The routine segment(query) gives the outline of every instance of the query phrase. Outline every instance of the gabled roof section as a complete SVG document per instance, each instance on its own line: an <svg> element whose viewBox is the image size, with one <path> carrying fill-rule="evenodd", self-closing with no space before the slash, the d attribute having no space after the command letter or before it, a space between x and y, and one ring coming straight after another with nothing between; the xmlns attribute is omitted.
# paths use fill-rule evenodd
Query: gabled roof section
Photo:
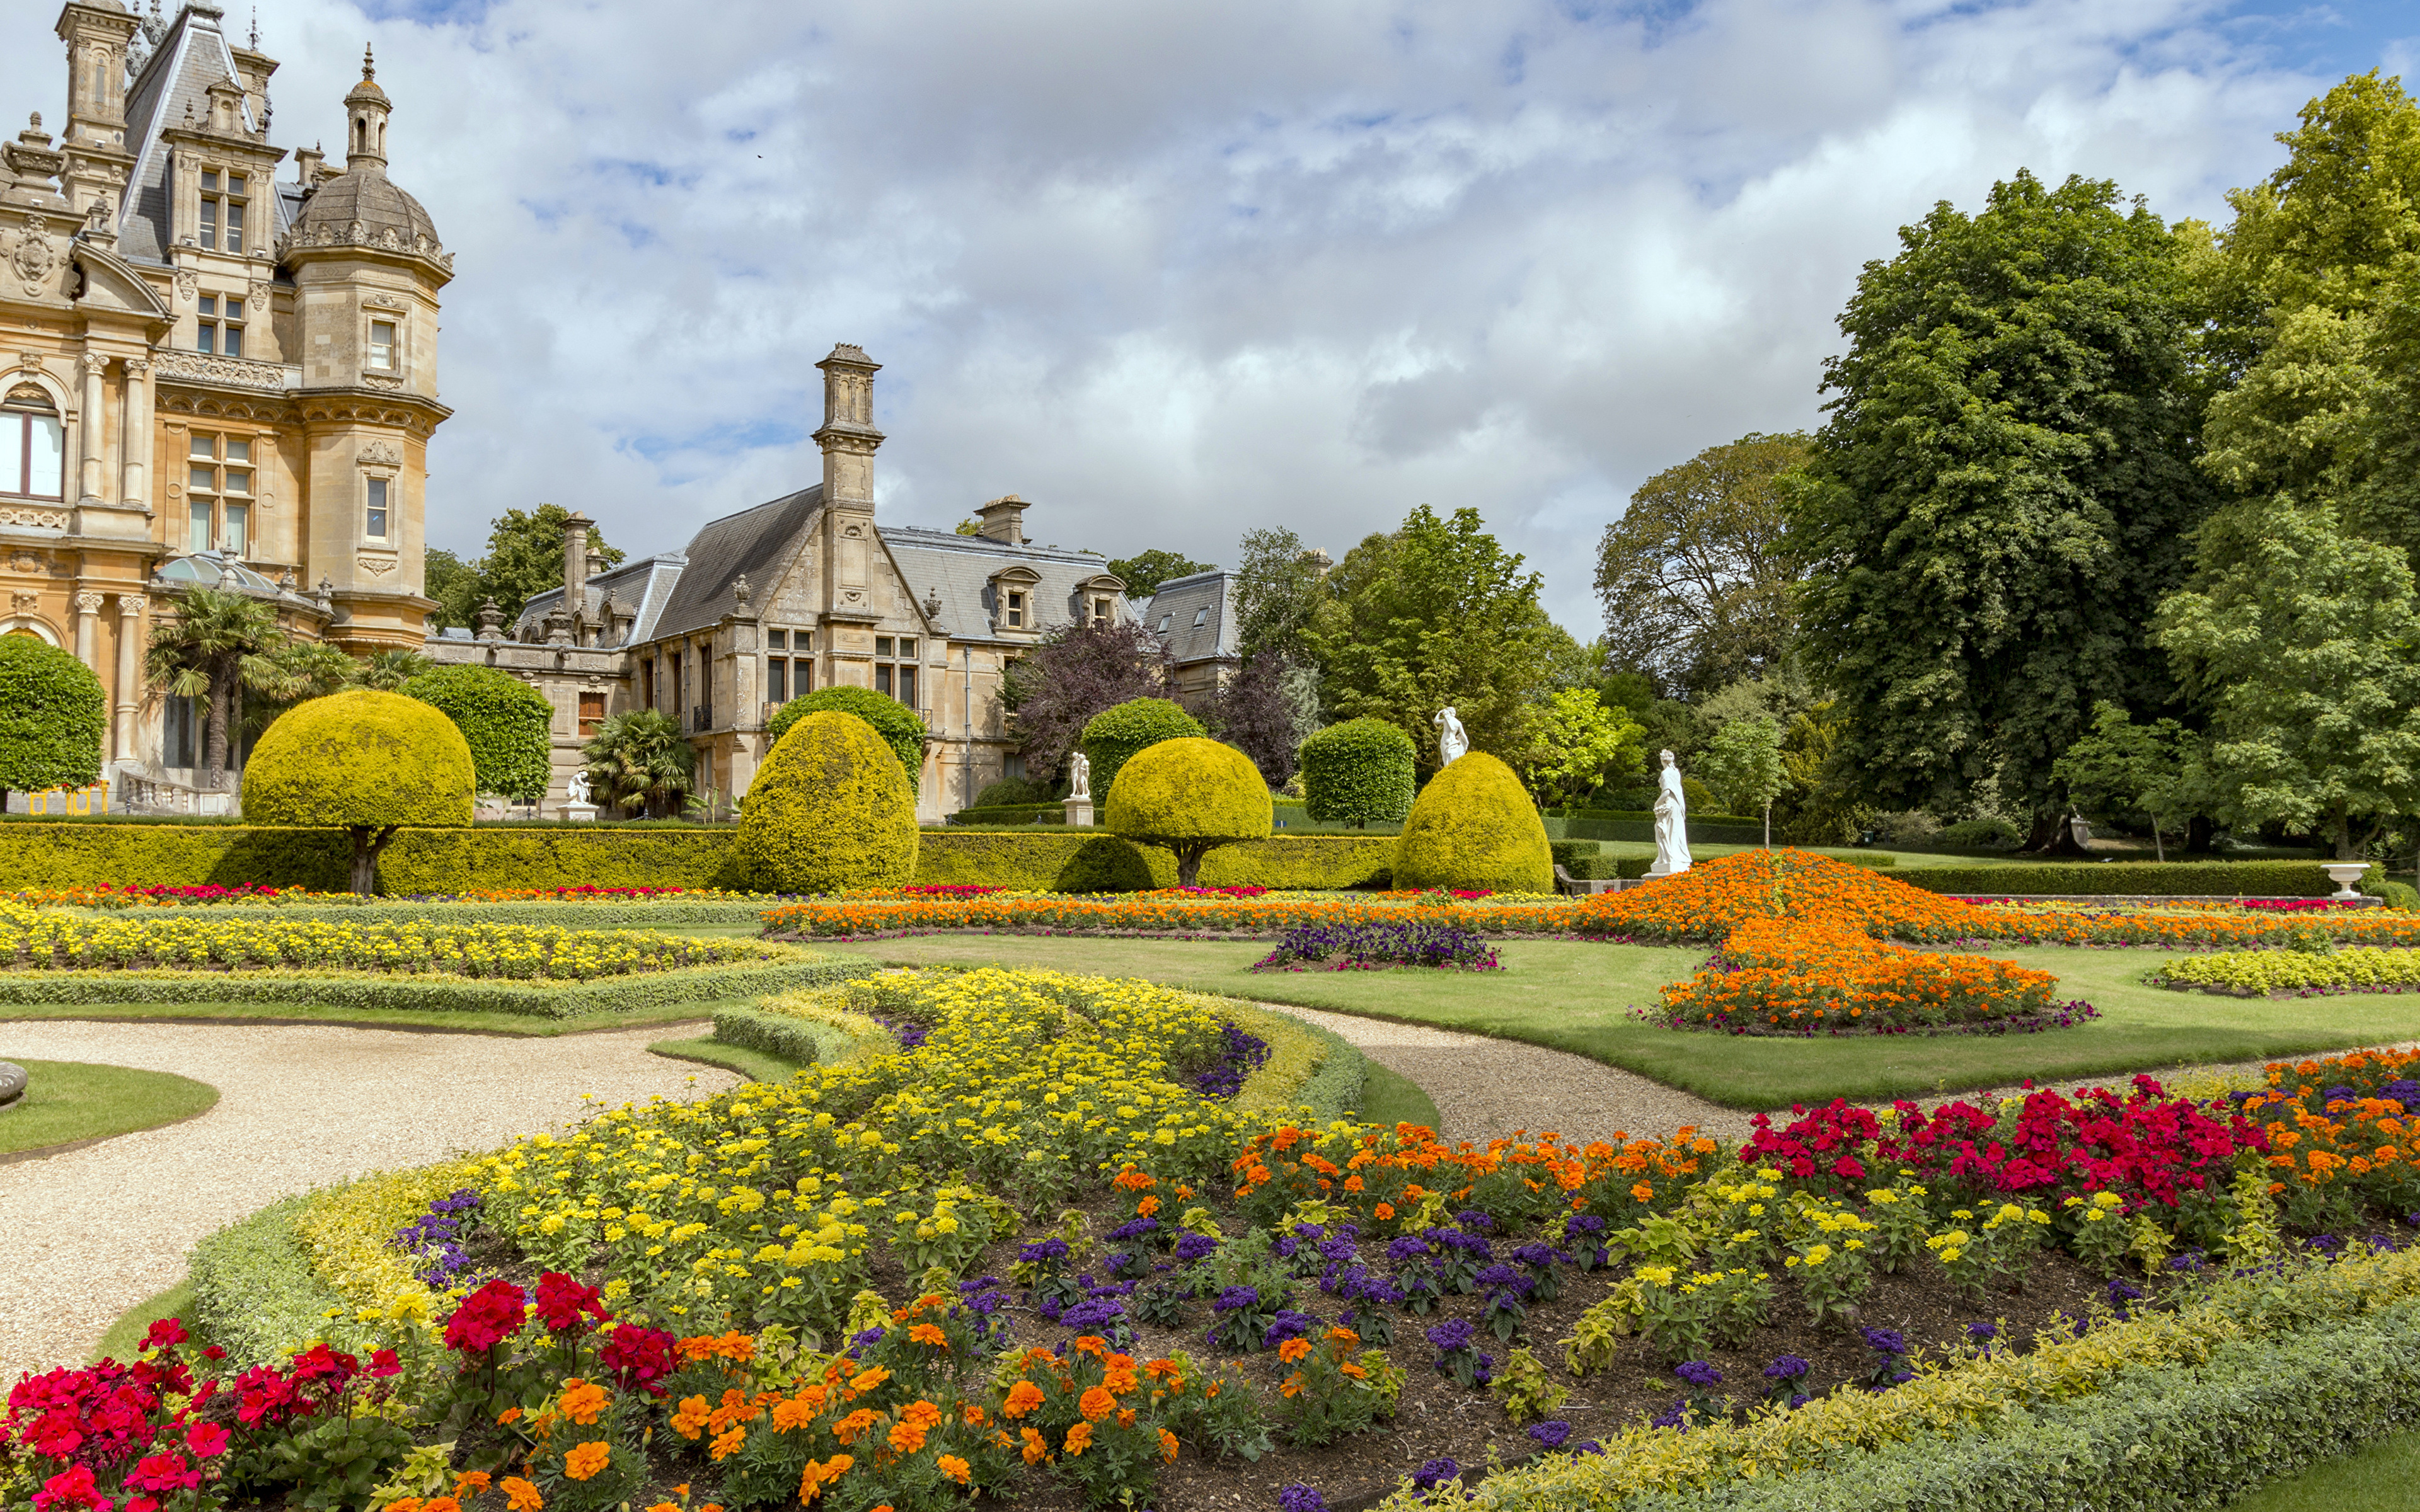
<svg viewBox="0 0 2420 1512"><path fill-rule="evenodd" d="M1240 657L1232 603L1233 574L1215 570L1164 582L1142 612L1142 623L1168 642L1178 665ZM1168 629L1161 631L1162 620L1168 621Z"/></svg>
<svg viewBox="0 0 2420 1512"><path fill-rule="evenodd" d="M650 639L688 561L680 553L664 553L622 564L588 579L584 609L592 623L601 619L603 599L610 590L619 610L636 610L628 641L634 643ZM563 591L559 586L526 598L520 616L510 632L514 640L535 641L546 615L563 603Z"/></svg>
<svg viewBox="0 0 2420 1512"><path fill-rule="evenodd" d="M183 125L189 106L196 120L209 120L209 87L238 74L232 54L214 9L208 14L181 8L170 29L129 91L127 101L127 150L136 159L118 220L118 254L132 261L163 266L171 240L167 176L169 151L161 135ZM282 195L256 195L254 203L276 205L280 232L289 218ZM246 131L257 130L248 100L240 104Z"/></svg>
<svg viewBox="0 0 2420 1512"><path fill-rule="evenodd" d="M877 531L904 577L910 595L922 606L939 605L927 612L937 633L963 640L1006 640L995 628L1000 610L994 579L1012 568L1032 573L1031 591L1035 628L1045 632L1074 622L1082 586L1106 573L1106 563L1098 555L1032 545L1011 545L989 538L925 529L885 526ZM1135 613L1121 594L1116 612L1121 623L1133 623ZM1030 632L1015 638L1020 643L1031 641Z"/></svg>
<svg viewBox="0 0 2420 1512"><path fill-rule="evenodd" d="M718 624L736 605L730 589L735 579L746 575L757 594L769 593L775 586L780 568L793 553L822 501L822 485L817 485L705 525L691 540L685 554L687 562L662 612L647 638L685 634Z"/></svg>

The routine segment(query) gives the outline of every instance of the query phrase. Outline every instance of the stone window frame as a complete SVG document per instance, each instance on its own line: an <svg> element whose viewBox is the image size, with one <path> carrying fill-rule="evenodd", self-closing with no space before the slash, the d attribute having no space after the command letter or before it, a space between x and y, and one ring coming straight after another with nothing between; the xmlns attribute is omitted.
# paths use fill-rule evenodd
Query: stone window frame
<svg viewBox="0 0 2420 1512"><path fill-rule="evenodd" d="M33 372L16 371L0 374L0 415L17 420L23 454L17 477L0 479L0 497L44 502L65 502L74 453L70 412L57 387ZM31 492L31 436L34 420L46 417L57 428L59 488L54 495ZM43 395L48 409L37 409L28 405L9 403L11 397L20 388L33 388ZM25 486L26 491L18 491L21 484Z"/></svg>
<svg viewBox="0 0 2420 1512"><path fill-rule="evenodd" d="M359 304L358 363L359 372L386 381L407 381L411 371L412 350L411 309L407 301L394 296L372 293L364 297ZM381 368L371 363L376 327L381 323L391 324L396 330L391 348L392 364Z"/></svg>
<svg viewBox="0 0 2420 1512"><path fill-rule="evenodd" d="M403 505L400 464L365 458L358 458L357 465L362 477L359 516L363 540L391 549L397 548L400 539L399 525ZM381 507L373 502L373 483L385 483L384 532L373 534L369 529L371 510Z"/></svg>
<svg viewBox="0 0 2420 1512"><path fill-rule="evenodd" d="M179 208L188 234L178 240L189 240L199 250L238 257L248 256L258 233L256 217L247 212L262 202L264 192L274 193L271 178L255 164L181 153ZM240 245L225 246L226 208L231 202L246 210ZM219 207L212 226L213 246L202 243L202 208L206 200ZM246 186L240 195L227 192L226 181L240 176ZM216 190L205 189L204 175L218 174L220 182Z"/></svg>

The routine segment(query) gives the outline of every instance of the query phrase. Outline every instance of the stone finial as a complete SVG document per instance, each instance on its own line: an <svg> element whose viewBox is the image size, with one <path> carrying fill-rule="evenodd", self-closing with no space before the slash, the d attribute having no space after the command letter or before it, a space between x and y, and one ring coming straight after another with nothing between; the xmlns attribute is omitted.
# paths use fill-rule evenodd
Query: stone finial
<svg viewBox="0 0 2420 1512"><path fill-rule="evenodd" d="M923 602L924 612L928 618L938 616L941 608L941 597L937 585L929 586Z"/></svg>
<svg viewBox="0 0 2420 1512"><path fill-rule="evenodd" d="M737 607L743 612L749 609L752 595L752 590L744 573L735 579L731 586Z"/></svg>
<svg viewBox="0 0 2420 1512"><path fill-rule="evenodd" d="M363 78L366 81L375 81L375 68L373 47L365 42L363 65Z"/></svg>
<svg viewBox="0 0 2420 1512"><path fill-rule="evenodd" d="M476 612L478 640L494 640L501 639L500 624L503 617L500 605L493 595L486 597Z"/></svg>

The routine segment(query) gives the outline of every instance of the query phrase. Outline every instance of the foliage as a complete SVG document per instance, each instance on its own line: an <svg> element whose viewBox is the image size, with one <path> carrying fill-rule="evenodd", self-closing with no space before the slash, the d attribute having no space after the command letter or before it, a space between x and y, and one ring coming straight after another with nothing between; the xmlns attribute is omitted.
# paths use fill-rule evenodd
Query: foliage
<svg viewBox="0 0 2420 1512"><path fill-rule="evenodd" d="M557 504L544 502L532 511L511 508L492 520L487 553L465 566L457 558L453 570L440 574L448 593L442 611L446 625L471 625L482 601L492 596L502 612L502 625L509 634L528 598L563 586L564 529L571 512ZM606 569L624 562L625 553L606 544L600 527L592 522L587 532L588 552Z"/></svg>
<svg viewBox="0 0 2420 1512"><path fill-rule="evenodd" d="M1322 580L1327 565L1326 554L1306 547L1298 535L1286 528L1246 532L1239 545L1239 564L1233 580L1232 604L1237 626L1236 648L1246 656L1273 652L1301 665L1312 659L1308 634L1315 612L1326 591Z"/></svg>
<svg viewBox="0 0 2420 1512"><path fill-rule="evenodd" d="M613 807L634 808L647 816L664 816L692 787L696 751L683 736L676 717L653 708L634 708L608 717L582 747L582 753L594 787Z"/></svg>
<svg viewBox="0 0 2420 1512"><path fill-rule="evenodd" d="M923 754L930 734L919 715L890 696L871 689L845 687L828 687L791 700L778 708L767 724L768 744L776 744L799 719L813 712L836 711L852 715L871 725L897 757L907 778L911 794L920 791Z"/></svg>
<svg viewBox="0 0 2420 1512"><path fill-rule="evenodd" d="M1409 813L1416 793L1415 748L1412 740L1395 724L1365 717L1329 726L1304 741L1300 752L1308 818L1320 823L1397 824Z"/></svg>
<svg viewBox="0 0 2420 1512"><path fill-rule="evenodd" d="M1197 562L1177 553L1155 548L1146 549L1130 558L1109 560L1104 570L1122 580L1128 602L1140 605L1153 596L1162 584L1171 580L1216 570L1214 564Z"/></svg>
<svg viewBox="0 0 2420 1512"><path fill-rule="evenodd" d="M1365 537L1331 572L1306 641L1321 667L1323 698L1341 717L1374 717L1395 723L1413 739L1422 769L1435 769L1438 711L1454 706L1475 749L1515 758L1529 746L1533 703L1544 679L1551 625L1538 602L1542 577L1519 572L1524 558L1502 549L1474 509L1460 509L1446 520L1422 504L1393 533Z"/></svg>
<svg viewBox="0 0 2420 1512"><path fill-rule="evenodd" d="M401 649L377 651L356 665L353 682L356 686L380 691L399 692L412 680L436 670L439 664L426 654Z"/></svg>
<svg viewBox="0 0 2420 1512"><path fill-rule="evenodd" d="M2412 567L2397 549L2340 532L2330 508L2248 504L2228 509L2205 527L2198 554L2205 569L2195 590L2177 593L2161 605L2157 640L2175 658L2184 683L2210 710L2210 732L2201 772L2221 815L2248 826L2273 821L2329 835L2341 860L2356 856L2353 822L2410 812L2420 800L2420 615Z"/></svg>
<svg viewBox="0 0 2420 1512"><path fill-rule="evenodd" d="M1304 739L1317 728L1317 703L1309 669L1297 669L1278 653L1263 653L1247 658L1235 676L1219 687L1206 720L1210 733L1249 755L1269 789L1283 788L1295 777L1296 754Z"/></svg>
<svg viewBox="0 0 2420 1512"><path fill-rule="evenodd" d="M1771 807L1789 783L1781 748L1781 733L1770 717L1759 717L1735 721L1721 728L1699 757L1698 775L1715 790L1733 811L1749 812L1763 810L1767 823L1766 841L1769 845Z"/></svg>
<svg viewBox="0 0 2420 1512"><path fill-rule="evenodd" d="M1091 763L1090 786L1096 798L1105 800L1113 790L1120 768L1142 749L1166 740L1205 737L1204 728L1176 703L1160 697L1133 697L1101 710L1081 726L1080 746Z"/></svg>
<svg viewBox="0 0 2420 1512"><path fill-rule="evenodd" d="M241 727L243 693L246 687L280 687L284 671L271 657L287 642L270 605L243 594L194 586L173 594L174 614L155 617L146 657L146 678L149 685L174 697L201 699L205 705L205 726L196 777L203 778L233 768L233 732Z"/></svg>
<svg viewBox="0 0 2420 1512"><path fill-rule="evenodd" d="M1902 233L1900 256L1868 266L1840 321L1850 350L1826 363L1830 415L1789 503L1792 551L1806 564L1805 637L1843 707L1840 767L1858 797L1888 808L1959 811L1978 783L1996 782L2003 802L2051 832L2051 764L2084 731L2090 696L2156 709L2175 695L2165 666L2145 644L2149 608L2184 575L2183 547L2213 495L2193 460L2204 385L2194 363L2198 307L2187 275L2188 245L2140 205L2128 211L2114 184L2071 178L2055 190L2021 172L1971 217L1944 204Z"/></svg>
<svg viewBox="0 0 2420 1512"><path fill-rule="evenodd" d="M1393 880L1398 887L1461 887L1521 893L1552 893L1554 886L1551 856L1539 812L1510 768L1495 757L1475 749L1448 765L1419 794L1398 839Z"/></svg>
<svg viewBox="0 0 2420 1512"><path fill-rule="evenodd" d="M1111 709L1135 701L1159 702L1169 683L1172 651L1145 625L1123 623L1096 626L1086 622L1051 631L1009 668L1003 680L1002 700L1010 714L1010 730L1020 742L1030 769L1047 779L1061 776L1067 756L1082 744L1094 764L1094 792L1107 792L1108 779L1101 771L1101 755L1084 742L1091 723ZM1198 723L1186 733L1201 733Z"/></svg>
<svg viewBox="0 0 2420 1512"><path fill-rule="evenodd" d="M472 755L477 790L530 802L543 795L551 778L551 706L535 689L505 672L486 666L459 665L432 669L404 682L399 691L442 711L461 732Z"/></svg>
<svg viewBox="0 0 2420 1512"><path fill-rule="evenodd" d="M1054 801L1053 788L1025 778L1004 778L985 786L970 808L978 810L996 807L1041 805Z"/></svg>
<svg viewBox="0 0 2420 1512"><path fill-rule="evenodd" d="M752 784L732 850L737 871L754 886L783 892L836 892L854 887L905 885L915 875L918 843L914 795L894 751L868 722L845 712L827 711L804 715L768 753Z"/></svg>
<svg viewBox="0 0 2420 1512"><path fill-rule="evenodd" d="M1576 801L1614 779L1633 779L1643 768L1644 732L1621 708L1602 708L1595 687L1568 687L1552 692L1533 721L1531 742L1517 763L1526 782L1540 802L1550 805Z"/></svg>
<svg viewBox="0 0 2420 1512"><path fill-rule="evenodd" d="M1273 808L1266 785L1248 756L1235 748L1200 736L1158 740L1124 761L1107 791L1103 818L1106 827L1123 838L1167 848L1176 856L1179 887L1195 886L1202 856L1220 845L1267 838L1272 832Z"/></svg>
<svg viewBox="0 0 2420 1512"><path fill-rule="evenodd" d="M105 694L96 675L69 652L28 635L0 636L0 799L9 791L32 792L88 785L99 779L108 716Z"/></svg>
<svg viewBox="0 0 2420 1512"><path fill-rule="evenodd" d="M1598 551L1595 584L1606 618L1608 662L1622 669L1648 671L1661 685L1703 692L1781 665L1795 638L1794 575L1782 550L1783 518L1776 479L1806 462L1809 439L1799 433L1776 436L1752 433L1654 475L1637 489L1621 518L1606 527Z"/></svg>
<svg viewBox="0 0 2420 1512"><path fill-rule="evenodd" d="M477 569L462 562L458 553L445 548L428 548L424 554L424 594L439 605L429 617L431 631L475 626L475 612L483 594Z"/></svg>
<svg viewBox="0 0 2420 1512"><path fill-rule="evenodd" d="M2095 810L2139 810L2152 821L2158 858L2164 862L2164 833L2181 828L2195 812L2188 783L2191 764L2198 754L2194 739L2176 720L2164 718L2138 727L2120 706L2104 701L2095 705L2093 733L2079 739L2055 764L2053 776L2066 786L2073 802ZM1962 838L1947 842L1968 845L1977 841Z"/></svg>
<svg viewBox="0 0 2420 1512"><path fill-rule="evenodd" d="M470 749L454 723L430 705L397 694L360 689L305 702L280 717L258 740L243 773L242 802L247 818L267 825L339 825L352 831L351 890L365 895L375 890L377 858L400 825L468 825L476 779Z"/></svg>

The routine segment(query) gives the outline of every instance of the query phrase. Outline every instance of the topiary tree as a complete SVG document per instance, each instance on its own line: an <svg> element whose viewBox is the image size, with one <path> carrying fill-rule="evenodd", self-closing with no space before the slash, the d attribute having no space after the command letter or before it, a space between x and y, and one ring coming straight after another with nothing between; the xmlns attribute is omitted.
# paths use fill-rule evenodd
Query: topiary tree
<svg viewBox="0 0 2420 1512"><path fill-rule="evenodd" d="M258 739L243 772L241 794L245 817L256 824L346 827L352 838L350 889L365 896L377 890L377 859L399 826L464 826L470 824L477 777L470 748L454 722L430 704L395 693L360 689L306 701L278 717Z"/></svg>
<svg viewBox="0 0 2420 1512"><path fill-rule="evenodd" d="M845 711L811 711L792 723L768 754L746 795L735 843L737 864L752 886L779 892L821 893L865 887L906 886L914 877L919 843L914 795L896 753L868 721Z"/></svg>
<svg viewBox="0 0 2420 1512"><path fill-rule="evenodd" d="M1550 893L1554 887L1552 856L1539 813L1514 773L1500 759L1474 750L1447 765L1418 795L1397 843L1393 884L1400 888L1450 887L1512 892Z"/></svg>
<svg viewBox="0 0 2420 1512"><path fill-rule="evenodd" d="M1147 697L1127 700L1096 715L1086 724L1079 745L1091 764L1090 787L1094 795L1109 794L1122 766L1142 749L1171 739L1205 737L1205 728L1177 704L1166 699Z"/></svg>
<svg viewBox="0 0 2420 1512"><path fill-rule="evenodd" d="M478 665L439 667L408 679L397 691L440 709L460 730L473 757L477 790L521 801L535 800L546 792L551 778L552 705L532 687L501 670Z"/></svg>
<svg viewBox="0 0 2420 1512"><path fill-rule="evenodd" d="M896 755L907 776L911 795L920 791L923 752L929 733L918 714L884 693L865 688L833 686L791 700L778 708L768 723L768 739L776 744L806 715L818 712L839 712L852 715L870 725Z"/></svg>
<svg viewBox="0 0 2420 1512"><path fill-rule="evenodd" d="M1308 816L1316 823L1351 823L1364 827L1371 823L1400 823L1411 810L1415 795L1415 748L1411 740L1397 725L1363 717L1330 726L1311 736L1301 747L1301 769Z"/></svg>
<svg viewBox="0 0 2420 1512"><path fill-rule="evenodd" d="M1175 854L1179 886L1195 887L1202 856L1219 845L1266 838L1272 833L1273 807L1267 788L1256 765L1240 750L1201 736L1162 739L1125 760L1108 791L1105 825L1123 839L1164 847Z"/></svg>
<svg viewBox="0 0 2420 1512"><path fill-rule="evenodd" d="M71 654L30 635L0 636L0 807L10 791L37 792L60 787L87 785L99 779L107 714L105 695L95 674Z"/></svg>

